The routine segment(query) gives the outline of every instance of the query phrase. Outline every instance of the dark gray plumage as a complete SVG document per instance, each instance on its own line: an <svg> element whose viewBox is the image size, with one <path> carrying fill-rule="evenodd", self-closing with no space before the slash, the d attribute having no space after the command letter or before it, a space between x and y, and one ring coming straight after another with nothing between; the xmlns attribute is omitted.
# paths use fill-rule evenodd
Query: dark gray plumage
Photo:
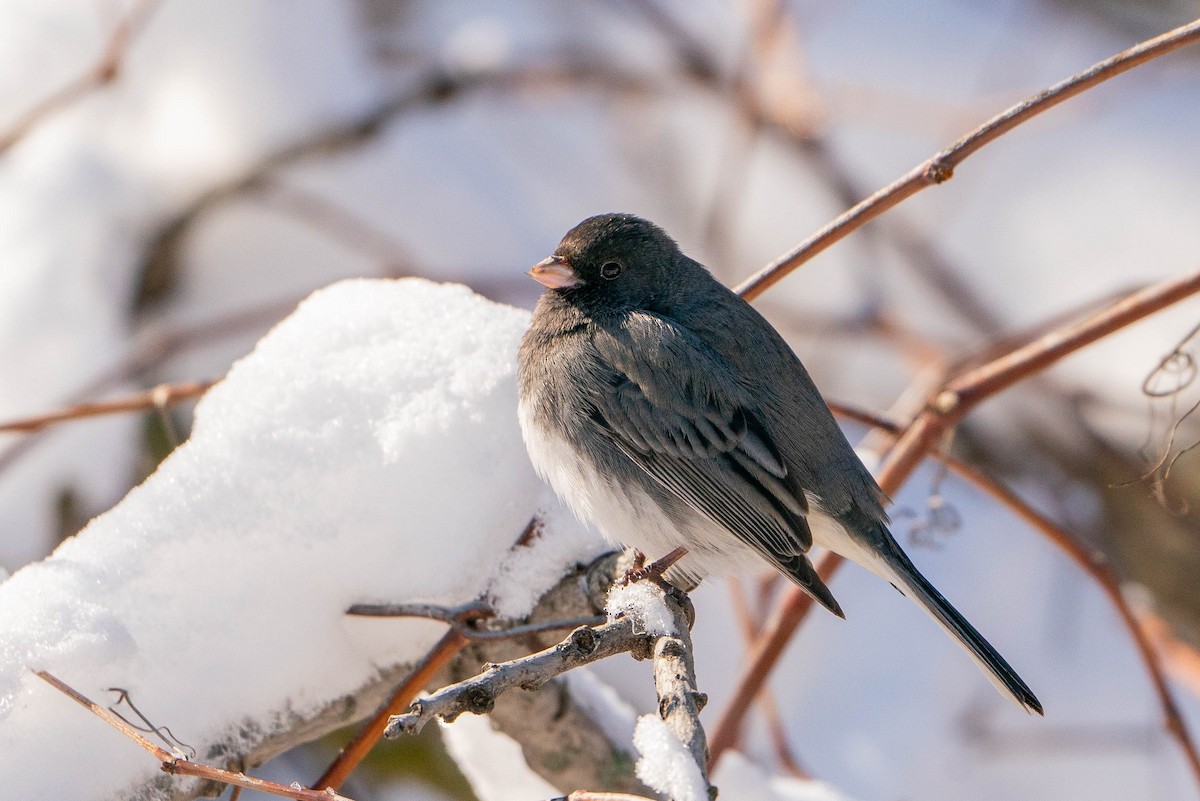
<svg viewBox="0 0 1200 801"><path fill-rule="evenodd" d="M917 571L888 531L883 493L853 451L799 360L765 318L691 259L657 226L633 215L611 214L589 218L567 233L552 256L533 268L531 275L549 288L541 297L520 348L519 380L521 425L534 466L581 518L594 522L606 537L657 558L681 544L690 551L669 575L686 583L767 561L837 615L842 610L805 555L814 542L868 567L915 601L967 650L998 689L1029 711L1042 712L1039 701L1006 662Z"/></svg>

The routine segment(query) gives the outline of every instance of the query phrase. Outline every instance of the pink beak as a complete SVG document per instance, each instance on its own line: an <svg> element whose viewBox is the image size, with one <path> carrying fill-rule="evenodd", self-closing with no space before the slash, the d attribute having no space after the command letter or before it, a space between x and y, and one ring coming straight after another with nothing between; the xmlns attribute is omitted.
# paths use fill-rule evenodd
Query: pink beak
<svg viewBox="0 0 1200 801"><path fill-rule="evenodd" d="M565 289L577 286L583 282L568 263L559 256L550 256L533 266L528 273L534 280L551 289Z"/></svg>

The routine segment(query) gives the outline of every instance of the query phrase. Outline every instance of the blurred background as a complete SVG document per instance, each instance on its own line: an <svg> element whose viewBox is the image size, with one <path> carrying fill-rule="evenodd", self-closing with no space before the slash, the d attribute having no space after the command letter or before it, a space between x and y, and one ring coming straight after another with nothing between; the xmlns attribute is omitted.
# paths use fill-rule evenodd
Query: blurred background
<svg viewBox="0 0 1200 801"><path fill-rule="evenodd" d="M1012 103L1198 13L1184 0L823 2L808 0L596 0L520 2L417 0L3 0L0 4L0 423L170 382L216 379L310 291L342 278L415 276L462 283L495 300L531 308L540 288L524 275L580 218L612 210L651 217L731 286L788 250L831 218ZM897 531L930 577L1004 652L1046 702L1047 720L1019 721L926 622L885 585L848 567L836 582L849 622L814 617L791 646L771 686L779 718L755 714L744 747L768 771L804 770L857 798L1198 798L1126 632L1094 582L1000 504L929 468L897 496ZM949 184L927 191L815 259L756 303L786 335L828 398L904 418L949 369L1140 286L1200 267L1200 51L1181 51L1127 74L1023 126L964 163ZM1108 338L986 404L956 432L955 452L999 477L1108 561L1156 639L1184 713L1200 728L1199 457L1193 334L1200 308L1194 299ZM186 402L159 412L109 416L0 437L0 576L43 556L142 479L189 428ZM352 789L357 798L471 798L435 736L379 752ZM744 656L729 587L715 582L697 592L701 681L719 712ZM654 704L644 666L624 663L598 671L637 707ZM776 588L742 582L750 616L764 617ZM290 759L314 776L334 746L323 742Z"/></svg>

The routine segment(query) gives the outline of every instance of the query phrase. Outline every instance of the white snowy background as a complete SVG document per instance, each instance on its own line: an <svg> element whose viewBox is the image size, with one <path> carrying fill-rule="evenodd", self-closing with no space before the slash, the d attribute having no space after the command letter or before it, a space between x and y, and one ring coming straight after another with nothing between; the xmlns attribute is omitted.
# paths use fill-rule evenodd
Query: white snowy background
<svg viewBox="0 0 1200 801"><path fill-rule="evenodd" d="M731 285L787 250L847 205L828 179L832 163L862 194L890 181L999 109L1139 40L1187 20L1188 4L1005 2L788 2L767 50L749 45L765 2L426 2L281 0L0 1L0 138L47 98L93 68L115 26L133 9L149 10L112 83L55 108L0 155L0 422L170 381L218 378L252 351L198 407L174 413L188 440L137 489L159 436L153 414L68 422L36 435L0 435L0 577L0 667L0 798L113 799L157 774L153 760L34 678L29 669L49 669L100 701L110 685L130 688L142 710L197 746L221 739L236 722L309 709L428 648L438 625L345 621L341 610L357 600L460 602L489 590L519 613L565 567L601 545L565 518L531 564L513 565L504 555L533 510L549 502L525 459L515 418L514 349L539 288L522 275L585 215L621 209L652 217ZM792 754L823 786L787 777L759 717L714 777L725 799L1180 799L1200 795L1159 712L1138 658L1102 593L1037 533L959 481L941 486L964 524L934 547L910 547L915 562L1010 660L1046 704L1046 719L1025 718L998 697L963 655L890 587L850 566L832 584L849 620L814 613L770 681ZM1054 110L975 156L947 183L817 258L760 300L830 397L886 411L923 369L1116 292L1200 266L1200 54L1181 51ZM1116 448L1133 454L1147 431L1141 380L1195 322L1200 302L1193 300L1066 360L1041 387L990 402L973 419L973 449L1005 466L1027 498L1084 533L1106 528L1113 502L1140 492L1078 483L1052 455L1086 453L1064 398L1087 396L1080 413ZM441 736L480 799L537 799L555 794L483 720L460 720ZM697 666L713 723L746 657L726 583L709 582L695 593ZM621 658L571 680L631 739L634 715L654 707L648 666ZM346 790L362 800L464 798L462 779L375 763ZM823 144L822 158L779 131L753 134L734 112L727 85L750 57L755 96ZM330 752L318 744L263 767L277 781L312 781ZM969 290L974 309L902 241L913 231ZM688 74L674 41L688 37L713 58L718 80ZM920 515L935 475L922 470L894 500ZM1182 682L1172 687L1194 730L1200 727L1200 702ZM312 291L350 277L312 297L255 348L255 343ZM65 534L100 516L46 559Z"/></svg>

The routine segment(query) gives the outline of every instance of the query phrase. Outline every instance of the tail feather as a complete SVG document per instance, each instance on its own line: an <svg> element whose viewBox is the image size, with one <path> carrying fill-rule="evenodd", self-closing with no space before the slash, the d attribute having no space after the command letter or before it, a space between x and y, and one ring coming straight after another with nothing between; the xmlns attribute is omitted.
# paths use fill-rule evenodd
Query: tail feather
<svg viewBox="0 0 1200 801"><path fill-rule="evenodd" d="M774 560L790 579L825 608L837 616L844 619L845 615L839 604L812 564L804 554L797 554L788 559L777 557Z"/></svg>
<svg viewBox="0 0 1200 801"><path fill-rule="evenodd" d="M966 650L994 686L1026 711L1044 715L1041 703L1012 667L962 615L920 573L888 533L886 538L891 546L882 554L886 561L888 577L902 593L915 602Z"/></svg>

